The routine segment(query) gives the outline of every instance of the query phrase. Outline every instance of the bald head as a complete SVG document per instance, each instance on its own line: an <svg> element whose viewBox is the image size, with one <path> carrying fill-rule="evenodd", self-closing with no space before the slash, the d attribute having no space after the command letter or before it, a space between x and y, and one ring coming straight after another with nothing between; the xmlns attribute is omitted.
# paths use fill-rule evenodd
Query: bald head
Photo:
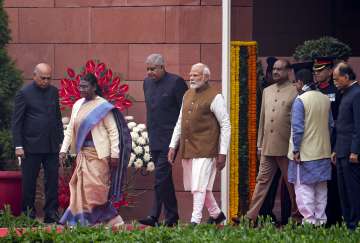
<svg viewBox="0 0 360 243"><path fill-rule="evenodd" d="M39 63L41 64L37 64L34 69L33 78L37 86L44 89L46 88L50 85L51 77L51 72L52 70L49 64L43 63Z"/></svg>
<svg viewBox="0 0 360 243"><path fill-rule="evenodd" d="M351 85L356 79L356 75L352 68L349 64L344 62L340 62L335 68L333 72L333 77L335 85L338 89L345 89Z"/></svg>
<svg viewBox="0 0 360 243"><path fill-rule="evenodd" d="M40 63L36 65L34 69L34 73L39 73L39 72L43 73L47 73L51 74L51 70L52 70L49 64L45 63Z"/></svg>

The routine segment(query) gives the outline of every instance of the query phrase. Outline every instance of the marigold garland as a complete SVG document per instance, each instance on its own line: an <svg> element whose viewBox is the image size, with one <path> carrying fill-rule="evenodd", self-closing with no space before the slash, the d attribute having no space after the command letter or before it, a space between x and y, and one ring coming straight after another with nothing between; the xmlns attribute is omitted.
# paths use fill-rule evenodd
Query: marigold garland
<svg viewBox="0 0 360 243"><path fill-rule="evenodd" d="M257 78L257 42L249 42L233 41L231 44L231 67L230 102L231 136L230 160L229 199L229 218L238 216L246 211L256 184L256 175L257 171L256 152L257 127L256 106L257 102L256 98Z"/></svg>
<svg viewBox="0 0 360 243"><path fill-rule="evenodd" d="M256 183L257 165L256 147L257 131L257 102L256 98L257 98L256 94L257 90L257 60L256 47L257 46L253 45L248 47L249 56L248 65L248 94L249 92L248 99L248 142L249 148L248 146L249 155L248 153L249 165L249 196L249 200L251 200L252 194L255 188Z"/></svg>
<svg viewBox="0 0 360 243"><path fill-rule="evenodd" d="M236 95L238 91L238 76L239 64L238 59L236 53L238 53L239 48L233 45L231 53L231 70L233 70L231 73L231 81L232 79L231 88L231 94L230 117L232 126L231 133L231 138L230 161L230 204L229 211L230 218L236 216L238 212L238 168L237 170L238 165L237 161L238 147L237 143L238 141L237 137L238 133L237 112L239 110L238 105L238 96Z"/></svg>

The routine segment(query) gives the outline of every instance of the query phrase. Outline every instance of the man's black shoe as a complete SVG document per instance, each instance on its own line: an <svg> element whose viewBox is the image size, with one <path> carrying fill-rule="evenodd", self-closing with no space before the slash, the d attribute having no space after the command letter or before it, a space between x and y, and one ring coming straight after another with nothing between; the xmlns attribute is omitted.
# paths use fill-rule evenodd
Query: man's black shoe
<svg viewBox="0 0 360 243"><path fill-rule="evenodd" d="M158 226L158 222L157 219L152 216L148 216L147 218L138 220L139 223L144 225L151 226L153 227Z"/></svg>
<svg viewBox="0 0 360 243"><path fill-rule="evenodd" d="M42 221L46 224L58 223L59 222L59 218L57 217L53 217L45 216L44 221Z"/></svg>
<svg viewBox="0 0 360 243"><path fill-rule="evenodd" d="M178 220L174 221L165 221L164 226L169 227L173 227L177 226L178 222Z"/></svg>
<svg viewBox="0 0 360 243"><path fill-rule="evenodd" d="M220 212L220 213L217 218L209 217L208 221L206 222L209 224L219 224L223 222L225 219L226 221L226 217L223 212Z"/></svg>
<svg viewBox="0 0 360 243"><path fill-rule="evenodd" d="M28 210L22 212L24 215L31 219L35 219L34 220L36 219L36 214L35 210L28 209Z"/></svg>

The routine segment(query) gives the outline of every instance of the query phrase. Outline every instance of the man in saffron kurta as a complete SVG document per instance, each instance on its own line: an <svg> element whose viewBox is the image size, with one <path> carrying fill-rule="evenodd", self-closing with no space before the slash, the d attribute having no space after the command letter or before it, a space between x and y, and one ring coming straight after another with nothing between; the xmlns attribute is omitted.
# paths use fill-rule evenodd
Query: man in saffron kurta
<svg viewBox="0 0 360 243"><path fill-rule="evenodd" d="M325 210L327 203L327 181L331 179L331 164L330 157L331 153L330 136L330 128L333 124L332 119L330 101L327 96L318 91L312 79L312 72L307 69L302 69L296 73L296 80L295 85L299 93L298 97L295 100L292 108L291 129L291 133L288 156L289 160L288 177L289 182L294 184L297 204L299 211L303 217L303 222L318 225L326 224L327 218Z"/></svg>
<svg viewBox="0 0 360 243"><path fill-rule="evenodd" d="M230 123L224 99L214 88L209 85L210 71L208 67L201 63L193 65L190 74L190 89L185 93L180 114L171 140L168 158L169 162L173 163L175 156L175 150L180 142L179 154L182 161L184 172L184 184L185 190L193 192L193 211L191 219L191 223L195 225L200 223L202 218L202 211L204 203L210 214L209 223L219 224L226 219L225 215L220 209L213 195L212 190L216 173L216 169L221 170L225 166L226 156L230 141Z"/></svg>

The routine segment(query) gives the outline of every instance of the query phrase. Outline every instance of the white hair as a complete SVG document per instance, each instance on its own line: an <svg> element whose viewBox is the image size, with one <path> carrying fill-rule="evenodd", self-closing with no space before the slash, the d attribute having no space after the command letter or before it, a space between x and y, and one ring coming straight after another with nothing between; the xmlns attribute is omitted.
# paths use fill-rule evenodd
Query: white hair
<svg viewBox="0 0 360 243"><path fill-rule="evenodd" d="M209 67L205 64L201 63L197 63L192 66L193 68L198 66L202 68L203 74L203 75L208 77L209 80L210 78L211 73Z"/></svg>
<svg viewBox="0 0 360 243"><path fill-rule="evenodd" d="M160 66L164 66L165 62L164 64L164 59L162 55L160 54L155 53L150 55L149 55L146 60L145 63L147 64L151 64Z"/></svg>

